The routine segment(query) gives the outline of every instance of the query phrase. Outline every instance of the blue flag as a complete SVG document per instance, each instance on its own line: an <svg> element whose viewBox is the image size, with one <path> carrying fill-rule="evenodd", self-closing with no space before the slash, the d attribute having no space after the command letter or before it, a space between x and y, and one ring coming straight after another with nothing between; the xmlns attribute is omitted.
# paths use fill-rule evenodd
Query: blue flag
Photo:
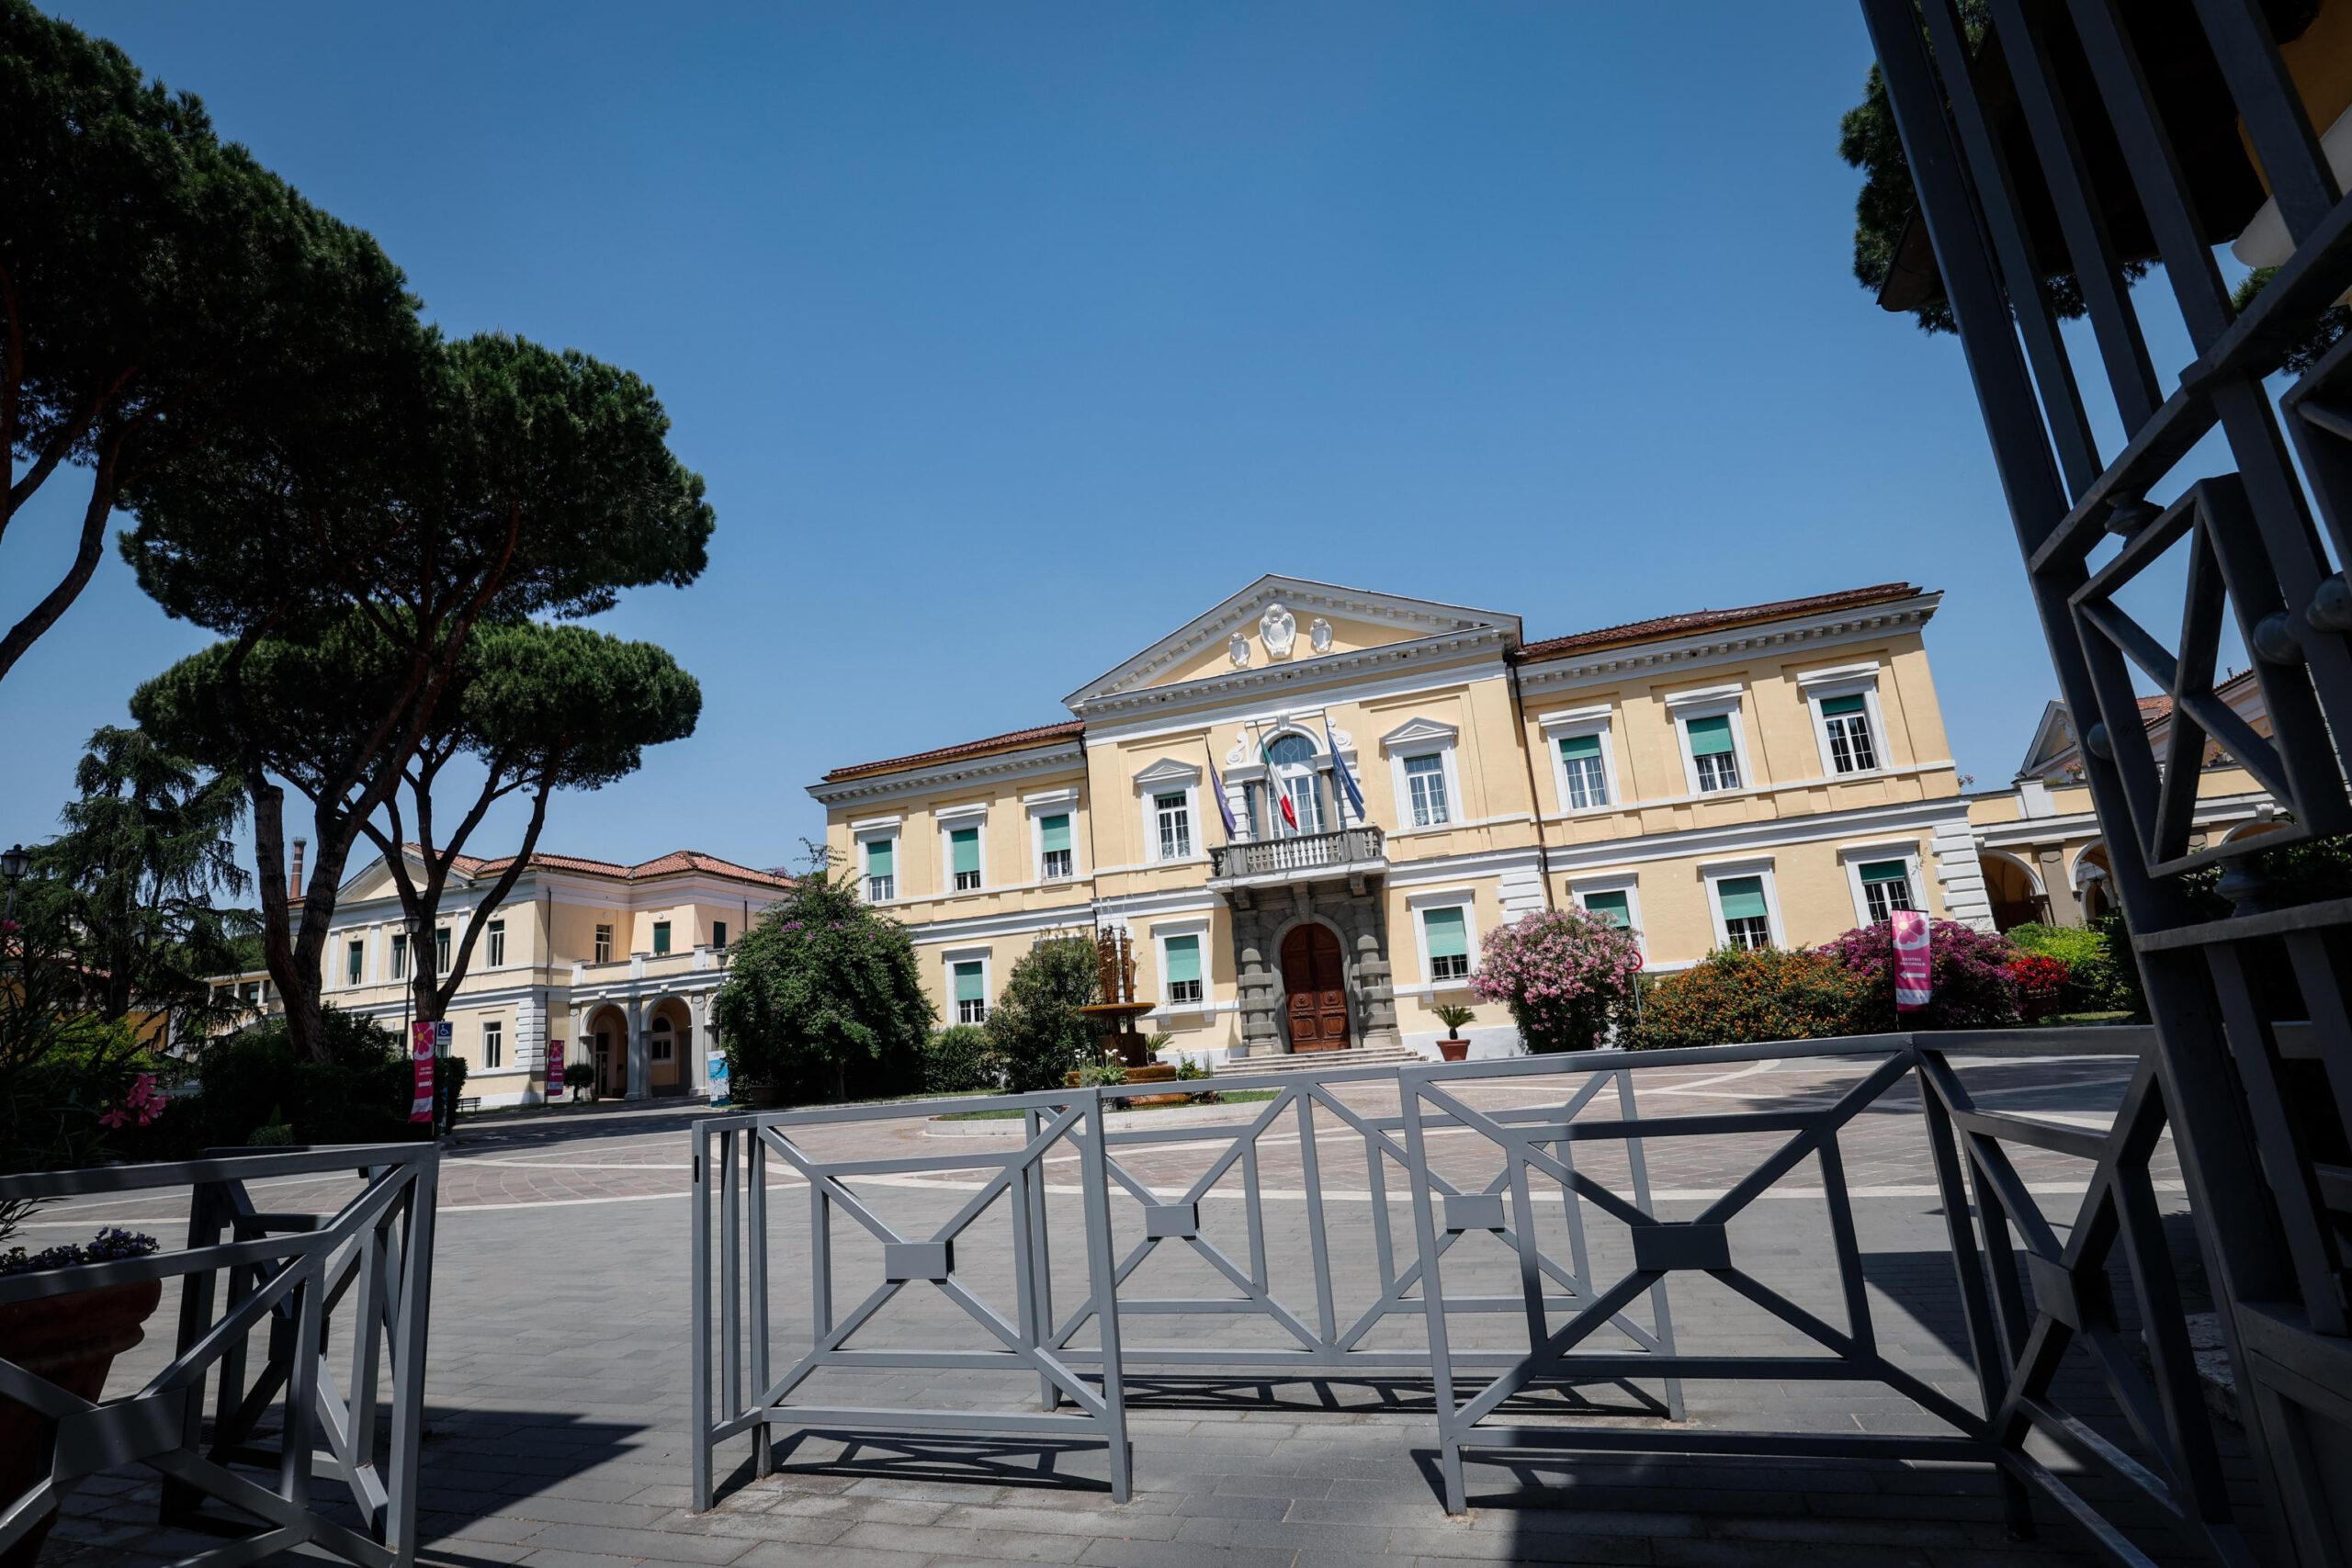
<svg viewBox="0 0 2352 1568"><path fill-rule="evenodd" d="M1334 778L1346 803L1341 814L1343 827L1345 807L1351 807L1358 821L1368 821L1363 796L1333 735L1327 713L1323 719L1326 728L1327 742L1332 759Z"/></svg>
<svg viewBox="0 0 2352 1568"><path fill-rule="evenodd" d="M1204 745L1213 795L1220 816L1227 843L1231 842L1238 837L1238 825L1214 760L1213 750Z"/></svg>

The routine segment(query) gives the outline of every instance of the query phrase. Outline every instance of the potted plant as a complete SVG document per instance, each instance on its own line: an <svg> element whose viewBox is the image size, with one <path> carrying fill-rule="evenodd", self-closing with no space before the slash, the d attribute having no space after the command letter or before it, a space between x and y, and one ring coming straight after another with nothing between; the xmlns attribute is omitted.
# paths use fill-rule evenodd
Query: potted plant
<svg viewBox="0 0 2352 1568"><path fill-rule="evenodd" d="M1474 1009L1457 1004L1441 1004L1433 1010L1448 1032L1438 1042L1440 1052L1444 1061L1456 1062L1465 1060L1470 1042L1461 1036L1461 1028L1475 1016Z"/></svg>
<svg viewBox="0 0 2352 1568"><path fill-rule="evenodd" d="M81 1399L97 1401L115 1358L143 1341L143 1325L161 1302L160 1279L96 1286L0 1304L0 1358ZM16 1400L0 1400L0 1496L21 1497L45 1474L51 1419ZM19 1246L0 1258L0 1277L8 1279L150 1254L158 1248L154 1237L109 1228L102 1231L88 1245L69 1244L29 1255ZM54 1508L0 1556L0 1568L30 1568L56 1517ZM0 1240L29 1209L18 1204L14 1213L0 1216Z"/></svg>
<svg viewBox="0 0 2352 1568"><path fill-rule="evenodd" d="M566 1066L563 1075L563 1083L571 1092L572 1103L580 1103L583 1090L588 1091L588 1098L593 1100L595 1074L593 1066L585 1061L575 1061Z"/></svg>

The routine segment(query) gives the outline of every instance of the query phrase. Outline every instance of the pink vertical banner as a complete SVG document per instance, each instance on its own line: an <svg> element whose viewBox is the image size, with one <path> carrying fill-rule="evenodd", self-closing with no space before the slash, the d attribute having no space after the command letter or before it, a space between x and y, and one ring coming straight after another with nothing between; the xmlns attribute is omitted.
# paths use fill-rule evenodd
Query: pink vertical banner
<svg viewBox="0 0 2352 1568"><path fill-rule="evenodd" d="M1928 922L1926 914L1912 910L1896 910L1891 916L1894 961L1895 1002L1898 1013L1927 1008L1932 998L1932 987Z"/></svg>
<svg viewBox="0 0 2352 1568"><path fill-rule="evenodd" d="M566 1042L560 1038L549 1041L547 1051L545 1099L550 1102L557 1100L563 1090L566 1064Z"/></svg>
<svg viewBox="0 0 2352 1568"><path fill-rule="evenodd" d="M414 1085L411 1118L412 1123L432 1123L435 1114L435 1058L437 1027L433 1021L416 1021L412 1027L412 1050L414 1076Z"/></svg>

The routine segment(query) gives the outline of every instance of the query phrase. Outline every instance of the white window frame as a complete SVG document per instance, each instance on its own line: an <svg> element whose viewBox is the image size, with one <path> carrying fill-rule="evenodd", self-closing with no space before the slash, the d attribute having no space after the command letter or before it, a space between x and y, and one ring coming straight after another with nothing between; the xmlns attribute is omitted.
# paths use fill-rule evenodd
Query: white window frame
<svg viewBox="0 0 2352 1568"><path fill-rule="evenodd" d="M1649 951L1641 908L1638 874L1625 873L1572 878L1567 885L1573 904L1580 912L1588 909L1587 898L1592 894L1621 893L1625 894L1630 933L1634 937L1638 951L1646 958Z"/></svg>
<svg viewBox="0 0 2352 1568"><path fill-rule="evenodd" d="M1823 776L1830 781L1870 778L1885 773L1891 765L1887 728L1883 716L1878 688L1882 667L1875 662L1814 671L1799 675L1798 683L1812 721ZM1861 695L1874 758L1873 766L1838 773L1823 705L1824 700L1850 695Z"/></svg>
<svg viewBox="0 0 2352 1568"><path fill-rule="evenodd" d="M949 950L942 953L943 995L946 1005L943 1011L955 1024L983 1023L994 1008L992 949L983 947ZM981 968L981 1012L978 1019L967 1021L962 1017L955 992L956 969L959 964L978 962Z"/></svg>
<svg viewBox="0 0 2352 1568"><path fill-rule="evenodd" d="M908 880L902 816L852 822L851 828L854 872L859 899L869 904L897 904L906 901ZM895 845L891 896L879 900L870 897L869 878L866 872L866 847L869 842L888 839Z"/></svg>
<svg viewBox="0 0 2352 1568"><path fill-rule="evenodd" d="M1073 883L1085 874L1080 853L1080 818L1078 791L1075 787L1023 796L1027 817L1033 877L1038 884ZM1046 870L1042 824L1046 817L1067 814L1071 827L1070 871L1065 875L1048 876Z"/></svg>
<svg viewBox="0 0 2352 1568"><path fill-rule="evenodd" d="M1202 769L1170 759L1162 759L1136 773L1133 783L1137 797L1144 864L1190 863L1206 858L1200 799ZM1157 796L1180 793L1184 795L1189 845L1186 853L1174 856L1163 855L1158 818Z"/></svg>
<svg viewBox="0 0 2352 1568"><path fill-rule="evenodd" d="M1213 1004L1209 941L1211 923L1207 917L1161 922L1152 928L1159 1008L1170 1011L1205 1011ZM1180 1000L1171 998L1167 943L1170 939L1190 936L1199 938L1202 995L1196 999Z"/></svg>
<svg viewBox="0 0 2352 1568"><path fill-rule="evenodd" d="M1928 890L1923 875L1923 857L1917 840L1901 840L1840 847L1837 852L1847 878L1858 926L1872 925L1861 874L1862 865L1897 860L1904 863L1914 908L1923 914L1930 913Z"/></svg>
<svg viewBox="0 0 2352 1568"><path fill-rule="evenodd" d="M364 932L342 932L344 940L344 983L345 987L357 987L368 984L367 942ZM358 964L355 966L351 962L355 946L357 950ZM357 971L356 975L352 974L355 967Z"/></svg>
<svg viewBox="0 0 2352 1568"><path fill-rule="evenodd" d="M486 945L486 968L500 968L505 966L505 924L503 917L487 921L483 930Z"/></svg>
<svg viewBox="0 0 2352 1568"><path fill-rule="evenodd" d="M600 964L611 963L614 959L616 928L614 922L595 922L592 931L592 961Z"/></svg>
<svg viewBox="0 0 2352 1568"><path fill-rule="evenodd" d="M1755 876L1760 879L1767 908L1769 942L1773 948L1785 950L1788 944L1787 928L1777 895L1773 856L1701 863L1699 870L1703 882L1709 917L1713 935L1713 949L1730 946L1728 930L1721 907L1719 885L1724 880Z"/></svg>
<svg viewBox="0 0 2352 1568"><path fill-rule="evenodd" d="M434 975L436 978L450 972L456 954L456 936L453 924L444 923L436 927L434 935Z"/></svg>
<svg viewBox="0 0 2352 1568"><path fill-rule="evenodd" d="M392 933L388 942L387 958L388 978L392 981L404 982L409 978L409 966L413 957L408 933L404 929Z"/></svg>
<svg viewBox="0 0 2352 1568"><path fill-rule="evenodd" d="M1454 887L1408 896L1407 905L1419 963L1419 972L1423 985L1430 991L1469 988L1469 976L1476 972L1482 960L1481 935L1477 918L1475 888ZM1464 976L1442 978L1435 976L1427 938L1425 916L1429 909L1460 908L1464 912L1467 967Z"/></svg>
<svg viewBox="0 0 2352 1568"><path fill-rule="evenodd" d="M491 1019L481 1021L478 1052L481 1066L485 1071L503 1070L504 1051L503 1020ZM497 1059L493 1061L492 1054L493 1043L497 1049Z"/></svg>
<svg viewBox="0 0 2352 1568"><path fill-rule="evenodd" d="M1394 834L1443 830L1464 826L1464 802L1457 767L1459 728L1436 720L1417 716L1382 737L1378 745L1388 758L1393 804ZM1422 826L1412 821L1411 781L1406 768L1410 761L1434 756L1440 760L1447 812L1445 821Z"/></svg>
<svg viewBox="0 0 2352 1568"><path fill-rule="evenodd" d="M646 1027L649 1062L682 1060L684 1053L679 1049L680 1032L673 1028L665 1032L656 1027L666 1019L666 1015L658 1013L648 1021ZM655 1054L654 1044L666 1037L671 1048L671 1055L665 1057Z"/></svg>
<svg viewBox="0 0 2352 1568"><path fill-rule="evenodd" d="M989 807L985 801L935 809L933 813L939 838L942 896L948 897L988 890L992 881L989 874L987 819ZM974 887L958 887L953 862L953 833L958 829L974 829L978 858L978 883Z"/></svg>
<svg viewBox="0 0 2352 1568"><path fill-rule="evenodd" d="M1693 796L1732 796L1761 787L1761 783L1753 766L1746 739L1744 716L1744 687L1737 685L1707 688L1667 696L1664 700L1668 706L1682 763L1688 793ZM1702 790L1696 759L1690 743L1689 721L1721 716L1728 716L1739 782L1730 788Z"/></svg>
<svg viewBox="0 0 2352 1568"><path fill-rule="evenodd" d="M1537 720L1544 735L1544 745L1554 776L1557 811L1560 816L1596 815L1624 809L1627 804L1621 782L1613 744L1613 708L1608 704L1542 714ZM1601 806L1572 807L1566 768L1559 750L1562 740L1586 735L1598 736L1608 802Z"/></svg>

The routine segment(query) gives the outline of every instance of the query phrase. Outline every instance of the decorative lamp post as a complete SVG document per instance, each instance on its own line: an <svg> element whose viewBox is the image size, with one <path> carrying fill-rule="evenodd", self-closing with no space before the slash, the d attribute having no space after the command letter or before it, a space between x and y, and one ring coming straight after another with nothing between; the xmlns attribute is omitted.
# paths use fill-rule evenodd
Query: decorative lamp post
<svg viewBox="0 0 2352 1568"><path fill-rule="evenodd" d="M6 918L12 920L17 883L29 873L31 859L29 854L19 842L0 854L0 879L6 883Z"/></svg>

